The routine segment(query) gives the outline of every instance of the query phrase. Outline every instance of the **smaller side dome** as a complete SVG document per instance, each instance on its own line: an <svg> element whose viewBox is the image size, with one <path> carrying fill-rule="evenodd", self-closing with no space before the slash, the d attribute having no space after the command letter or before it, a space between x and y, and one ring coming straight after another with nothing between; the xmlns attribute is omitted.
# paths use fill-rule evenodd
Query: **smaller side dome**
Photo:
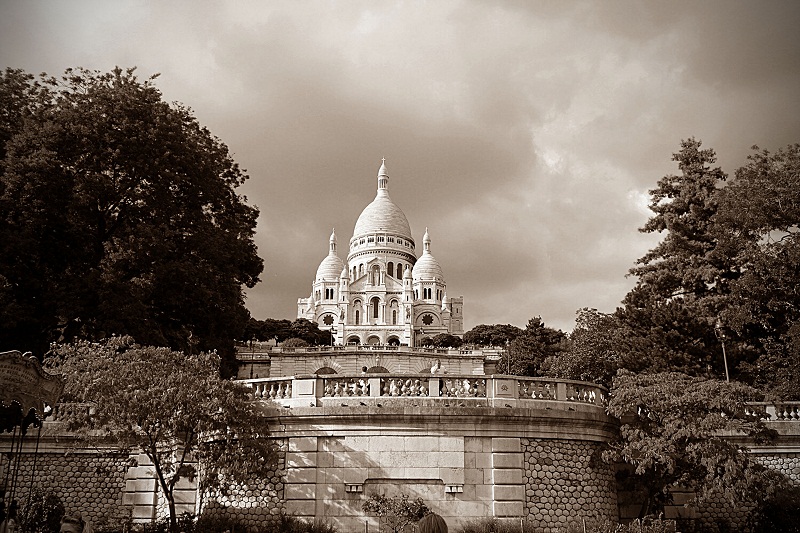
<svg viewBox="0 0 800 533"><path fill-rule="evenodd" d="M423 247L424 245L423 255L418 259L413 268L413 277L414 281L429 280L436 280L444 284L444 277L442 269L438 262L433 256L430 251L430 245L431 241L428 232L427 227L423 239Z"/></svg>
<svg viewBox="0 0 800 533"><path fill-rule="evenodd" d="M345 268L343 260L337 254L336 249L337 241L334 229L329 240L329 253L321 262L316 272L315 281L337 281Z"/></svg>

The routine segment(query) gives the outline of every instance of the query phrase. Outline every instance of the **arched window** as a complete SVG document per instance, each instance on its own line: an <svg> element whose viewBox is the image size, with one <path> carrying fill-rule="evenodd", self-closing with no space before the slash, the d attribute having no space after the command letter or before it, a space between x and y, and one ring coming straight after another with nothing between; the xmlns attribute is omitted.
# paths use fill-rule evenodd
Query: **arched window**
<svg viewBox="0 0 800 533"><path fill-rule="evenodd" d="M372 314L373 319L378 319L379 315L379 310L380 302L379 298L375 297L371 300Z"/></svg>
<svg viewBox="0 0 800 533"><path fill-rule="evenodd" d="M361 311L357 310L355 312L355 325L359 325L360 323L360 312Z"/></svg>
<svg viewBox="0 0 800 533"><path fill-rule="evenodd" d="M392 310L392 325L397 325L397 310Z"/></svg>
<svg viewBox="0 0 800 533"><path fill-rule="evenodd" d="M389 262L387 266L387 275L391 277L394 277L394 264L391 262Z"/></svg>
<svg viewBox="0 0 800 533"><path fill-rule="evenodd" d="M397 268L396 275L397 279L402 279L403 274L402 265L403 264L399 263L397 264Z"/></svg>

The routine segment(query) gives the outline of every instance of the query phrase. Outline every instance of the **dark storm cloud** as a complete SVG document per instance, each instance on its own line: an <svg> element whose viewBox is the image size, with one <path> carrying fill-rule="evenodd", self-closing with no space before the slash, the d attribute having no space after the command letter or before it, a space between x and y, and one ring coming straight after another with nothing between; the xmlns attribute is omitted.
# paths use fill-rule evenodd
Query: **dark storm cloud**
<svg viewBox="0 0 800 533"><path fill-rule="evenodd" d="M0 9L0 57L6 65L53 73L78 65L105 70L117 65L138 65L142 76L161 71L158 83L166 98L191 105L200 121L225 141L251 178L242 191L262 210L256 239L266 264L262 283L248 293L248 305L255 317L293 318L298 297L307 297L318 262L326 255L331 228L335 227L343 257L358 213L374 198L379 159L387 157L391 197L406 212L420 251L422 234L429 227L433 253L444 269L450 296L465 296L466 326L499 322L521 325L538 314L550 325L569 329L580 306L612 311L633 283L624 273L659 237L637 233L647 218L647 192L662 175L678 172L670 158L683 138L694 136L718 151L721 166L732 174L755 142L772 149L800 140L796 112L800 83L797 2L451 2L428 3L377 2L191 2L46 2L4 3Z"/></svg>

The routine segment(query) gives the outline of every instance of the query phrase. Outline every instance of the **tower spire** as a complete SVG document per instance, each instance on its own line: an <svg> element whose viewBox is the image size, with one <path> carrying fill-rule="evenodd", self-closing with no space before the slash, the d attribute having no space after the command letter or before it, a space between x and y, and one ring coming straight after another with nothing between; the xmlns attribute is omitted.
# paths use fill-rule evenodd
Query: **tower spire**
<svg viewBox="0 0 800 533"><path fill-rule="evenodd" d="M385 158L382 158L382 163L379 169L378 174L378 192L379 194L388 192L388 180L389 178L385 163Z"/></svg>

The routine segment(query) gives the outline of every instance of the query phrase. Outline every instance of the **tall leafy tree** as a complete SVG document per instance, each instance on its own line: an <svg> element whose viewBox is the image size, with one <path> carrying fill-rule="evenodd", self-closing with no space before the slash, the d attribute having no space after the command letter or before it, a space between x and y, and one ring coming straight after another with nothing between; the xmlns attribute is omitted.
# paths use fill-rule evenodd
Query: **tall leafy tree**
<svg viewBox="0 0 800 533"><path fill-rule="evenodd" d="M146 454L152 463L158 485L167 503L172 531L176 531L175 487L181 479L199 477L200 486L205 489L215 488L223 490L233 482L245 482L253 476L268 473L276 458L261 404L254 402L248 387L219 377L219 358L214 354L203 353L188 355L163 348L137 346L130 337L115 337L99 344L83 341L55 347L44 363L50 371L62 374L66 380L63 401L91 404L91 409L67 411L64 416L69 428L88 442L111 443Z"/></svg>
<svg viewBox="0 0 800 533"><path fill-rule="evenodd" d="M746 340L759 356L743 365L748 379L785 399L800 399L800 186L800 144L794 144L773 153L753 147L756 151L748 157L748 163L737 171L730 185L721 191L720 208L716 218L720 240L737 242L736 262L741 265L742 275L731 285L732 303L722 318L732 338Z"/></svg>
<svg viewBox="0 0 800 533"><path fill-rule="evenodd" d="M527 376L538 376L544 374L546 361L556 357L566 349L568 340L566 336L562 331L545 326L540 316L529 319L526 329L510 343L498 364L498 371L507 374Z"/></svg>
<svg viewBox="0 0 800 533"><path fill-rule="evenodd" d="M131 334L141 343L194 352L215 349L231 361L234 339L241 336L249 314L244 306L243 286L254 287L264 266L252 241L258 212L235 190L248 178L232 158L225 144L200 125L188 107L164 102L153 78L139 80L133 69L104 72L68 69L61 79L43 77L38 81L19 71L7 71L0 79L0 139L3 157L0 190L0 344L41 353L53 341L83 336L101 338L110 334Z"/></svg>
<svg viewBox="0 0 800 533"><path fill-rule="evenodd" d="M626 355L618 350L619 343L620 323L616 315L602 313L594 309L585 308L578 311L575 328L569 335L569 341L567 349L553 357L548 365L547 374L555 377L596 382L608 387L617 370L629 363L626 359Z"/></svg>
<svg viewBox="0 0 800 533"><path fill-rule="evenodd" d="M694 374L710 372L724 376L724 368L719 341L716 336L714 325L727 304L731 281L740 276L732 251L721 246L714 230L713 218L718 209L718 186L727 179L720 168L712 166L717 159L712 149L701 149L701 142L692 138L681 142L681 150L672 156L682 172L678 175L668 175L659 180L657 187L651 191L650 209L655 213L640 231L664 233L663 240L638 261L629 273L638 278L636 286L629 292L617 314L625 329L623 350L633 355L634 370L679 370Z"/></svg>

